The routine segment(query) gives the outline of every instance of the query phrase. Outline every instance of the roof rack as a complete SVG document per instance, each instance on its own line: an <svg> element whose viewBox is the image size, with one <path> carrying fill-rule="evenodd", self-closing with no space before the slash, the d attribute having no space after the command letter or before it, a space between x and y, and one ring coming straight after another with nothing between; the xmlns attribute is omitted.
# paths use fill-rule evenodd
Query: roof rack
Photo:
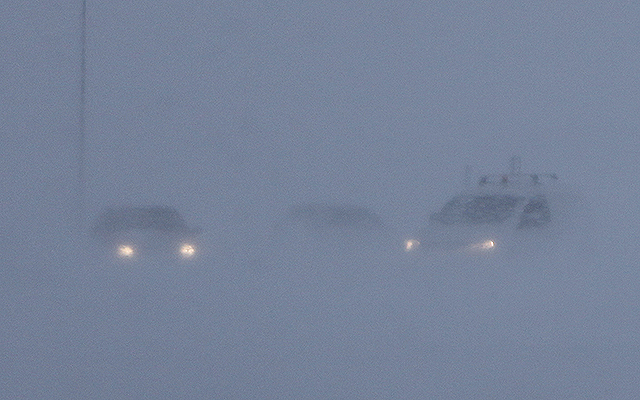
<svg viewBox="0 0 640 400"><path fill-rule="evenodd" d="M554 173L543 173L539 174L535 173L533 174L496 174L484 175L479 178L478 185L482 187L494 185L507 187L510 186L533 186L545 184L550 182L557 181L559 177Z"/></svg>

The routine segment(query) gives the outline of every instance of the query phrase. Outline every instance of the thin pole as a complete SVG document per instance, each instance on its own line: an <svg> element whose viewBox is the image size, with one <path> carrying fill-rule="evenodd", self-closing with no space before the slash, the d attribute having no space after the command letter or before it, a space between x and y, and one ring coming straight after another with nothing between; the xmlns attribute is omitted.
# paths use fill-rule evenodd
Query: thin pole
<svg viewBox="0 0 640 400"><path fill-rule="evenodd" d="M77 157L78 169L77 184L78 218L79 228L82 232L85 228L86 212L86 192L85 152L86 142L85 134L86 124L85 120L86 98L86 6L86 0L82 0L81 21L81 49L80 72L80 100L79 121L78 152Z"/></svg>

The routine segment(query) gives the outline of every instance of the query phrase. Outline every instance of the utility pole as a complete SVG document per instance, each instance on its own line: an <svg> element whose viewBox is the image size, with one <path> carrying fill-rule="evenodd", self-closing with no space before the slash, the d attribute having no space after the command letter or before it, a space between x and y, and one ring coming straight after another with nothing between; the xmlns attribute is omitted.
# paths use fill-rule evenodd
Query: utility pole
<svg viewBox="0 0 640 400"><path fill-rule="evenodd" d="M86 140L85 136L86 124L85 116L86 106L86 16L86 0L82 0L81 15L81 43L80 66L80 98L79 121L79 131L77 147L77 200L78 204L77 209L78 216L77 217L78 228L82 233L85 229L86 215L86 177L85 154Z"/></svg>

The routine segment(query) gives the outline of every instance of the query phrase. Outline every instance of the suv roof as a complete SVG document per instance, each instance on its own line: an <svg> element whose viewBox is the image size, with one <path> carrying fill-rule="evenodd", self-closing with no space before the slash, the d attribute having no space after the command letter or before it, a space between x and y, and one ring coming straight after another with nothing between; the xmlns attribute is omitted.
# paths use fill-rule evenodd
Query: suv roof
<svg viewBox="0 0 640 400"><path fill-rule="evenodd" d="M94 233L98 233L107 234L136 229L143 230L174 231L182 231L189 230L183 218L175 208L167 206L123 206L125 207L111 208L106 209L98 218L94 229Z"/></svg>
<svg viewBox="0 0 640 400"><path fill-rule="evenodd" d="M291 206L289 209L288 215L292 220L300 222L310 227L322 229L331 228L370 229L381 229L384 225L380 217L372 211L364 207L352 205L343 205L316 203L310 203Z"/></svg>

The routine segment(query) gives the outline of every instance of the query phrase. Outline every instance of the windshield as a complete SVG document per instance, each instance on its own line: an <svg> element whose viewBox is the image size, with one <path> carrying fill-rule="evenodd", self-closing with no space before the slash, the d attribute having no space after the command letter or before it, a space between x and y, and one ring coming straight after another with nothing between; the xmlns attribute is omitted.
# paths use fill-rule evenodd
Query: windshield
<svg viewBox="0 0 640 400"><path fill-rule="evenodd" d="M99 219L95 231L98 232L114 232L123 231L131 229L146 229L168 231L176 231L185 229L186 225L179 213L174 209L170 207L126 207L124 208L107 210Z"/></svg>
<svg viewBox="0 0 640 400"><path fill-rule="evenodd" d="M500 223L506 220L513 215L516 206L522 202L525 198L509 195L484 195L478 196L462 195L454 198L444 205L441 211L432 215L431 220L446 224L459 224L468 225L490 223Z"/></svg>
<svg viewBox="0 0 640 400"><path fill-rule="evenodd" d="M308 204L294 206L290 208L289 213L290 217L297 221L301 221L311 227L318 228L331 228L336 227L362 229L377 229L383 226L382 220L373 212L363 207L343 205Z"/></svg>

